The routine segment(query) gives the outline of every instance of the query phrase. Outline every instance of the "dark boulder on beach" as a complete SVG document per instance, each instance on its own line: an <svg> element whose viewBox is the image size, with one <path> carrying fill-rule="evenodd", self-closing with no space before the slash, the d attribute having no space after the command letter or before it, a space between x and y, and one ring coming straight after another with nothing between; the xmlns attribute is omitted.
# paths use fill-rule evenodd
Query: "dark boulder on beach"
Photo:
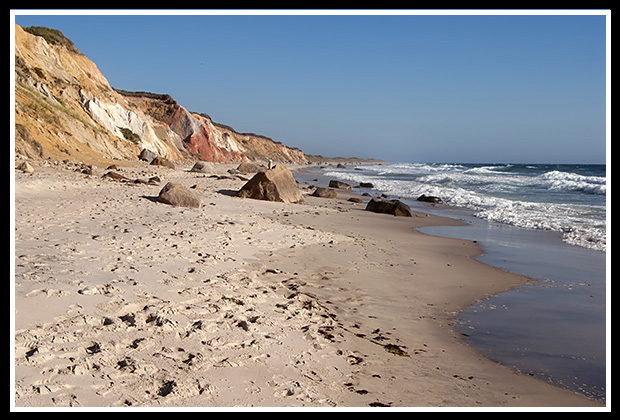
<svg viewBox="0 0 620 420"><path fill-rule="evenodd" d="M410 208L405 204L398 200L382 200L373 198L369 201L367 205L366 210L371 211L377 213L383 213L392 214L396 216L413 217L413 214Z"/></svg>
<svg viewBox="0 0 620 420"><path fill-rule="evenodd" d="M330 188L334 188L350 190L353 188L348 184L335 180L330 180L329 185Z"/></svg>
<svg viewBox="0 0 620 420"><path fill-rule="evenodd" d="M360 182L359 187L360 188L374 188L374 185L372 183L368 182Z"/></svg>
<svg viewBox="0 0 620 420"><path fill-rule="evenodd" d="M337 198L337 192L334 190L329 188L323 187L317 187L317 189L313 192L312 196L324 198Z"/></svg>
<svg viewBox="0 0 620 420"><path fill-rule="evenodd" d="M150 164L152 165L161 166L172 169L175 169L175 166L173 162L167 159L158 156L152 160Z"/></svg>
<svg viewBox="0 0 620 420"><path fill-rule="evenodd" d="M157 157L156 153L148 149L144 148L139 155L139 159L148 162L149 164Z"/></svg>
<svg viewBox="0 0 620 420"><path fill-rule="evenodd" d="M237 168L236 168L238 172L245 173L257 173L271 168L268 168L264 165L253 162L241 162Z"/></svg>
<svg viewBox="0 0 620 420"><path fill-rule="evenodd" d="M423 202L436 203L440 203L441 201L441 199L435 196L427 196L423 194L420 196L419 196L417 200Z"/></svg>

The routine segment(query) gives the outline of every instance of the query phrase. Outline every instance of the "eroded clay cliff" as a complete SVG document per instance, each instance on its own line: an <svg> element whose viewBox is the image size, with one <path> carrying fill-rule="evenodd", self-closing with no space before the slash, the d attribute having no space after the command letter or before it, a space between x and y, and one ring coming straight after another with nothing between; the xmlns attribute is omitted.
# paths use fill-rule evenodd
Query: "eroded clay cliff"
<svg viewBox="0 0 620 420"><path fill-rule="evenodd" d="M135 160L142 149L146 148L167 159L174 160L200 160L216 162L238 162L250 160L272 160L278 162L306 163L306 158L301 150L286 146L267 137L251 133L238 133L230 127L213 122L208 115L189 111L168 95L143 92L130 92L113 89L94 63L81 53L58 31L54 32L56 39L47 38L36 31L15 25L15 152L31 158L72 158L81 160L122 159ZM68 42L57 43L57 38Z"/></svg>

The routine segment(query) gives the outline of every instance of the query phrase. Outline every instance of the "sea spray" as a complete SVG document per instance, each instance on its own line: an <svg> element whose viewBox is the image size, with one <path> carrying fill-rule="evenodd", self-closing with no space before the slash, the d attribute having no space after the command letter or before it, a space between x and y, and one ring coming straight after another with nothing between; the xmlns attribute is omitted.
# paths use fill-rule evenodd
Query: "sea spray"
<svg viewBox="0 0 620 420"><path fill-rule="evenodd" d="M440 197L446 205L468 208L479 218L525 228L550 230L560 232L567 243L602 251L606 251L606 165L504 164L396 163L390 164L360 165L355 167L329 169L324 175L355 183L370 182L374 188L390 195L414 200L422 194Z"/></svg>

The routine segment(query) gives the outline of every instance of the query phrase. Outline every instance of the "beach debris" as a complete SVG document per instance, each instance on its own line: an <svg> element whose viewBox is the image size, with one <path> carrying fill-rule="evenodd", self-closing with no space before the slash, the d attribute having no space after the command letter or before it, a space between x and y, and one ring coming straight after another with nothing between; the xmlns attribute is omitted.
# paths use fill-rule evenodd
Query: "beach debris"
<svg viewBox="0 0 620 420"><path fill-rule="evenodd" d="M352 354L348 356L347 355L347 359L350 365L357 365L363 362L365 360L361 357L357 356L353 354Z"/></svg>
<svg viewBox="0 0 620 420"><path fill-rule="evenodd" d="M148 179L149 180L137 179L133 180L133 183L137 184L141 184L156 185L160 183L161 182L161 178L157 176L153 176Z"/></svg>
<svg viewBox="0 0 620 420"><path fill-rule="evenodd" d="M118 317L120 318L119 319L129 326L136 326L136 323L135 314L131 313L129 313Z"/></svg>
<svg viewBox="0 0 620 420"><path fill-rule="evenodd" d="M84 295L94 295L99 293L99 289L95 286L88 286L84 288L79 290L78 289L78 293Z"/></svg>
<svg viewBox="0 0 620 420"><path fill-rule="evenodd" d="M322 187L317 187L315 191L313 192L312 196L324 198L337 198L337 192L334 190L330 188Z"/></svg>
<svg viewBox="0 0 620 420"><path fill-rule="evenodd" d="M284 165L277 165L272 169L259 172L236 193L237 197L246 198L251 198L269 201L275 201L289 203L303 203L304 199L291 172Z"/></svg>
<svg viewBox="0 0 620 420"><path fill-rule="evenodd" d="M110 171L108 172L101 177L104 178L109 178L116 181L131 181L131 179L126 177L123 175L113 171Z"/></svg>
<svg viewBox="0 0 620 420"><path fill-rule="evenodd" d="M36 353L40 352L39 351L37 347L32 347L34 348L30 348L25 354L25 358L28 360Z"/></svg>
<svg viewBox="0 0 620 420"><path fill-rule="evenodd" d="M369 406L374 407L391 407L392 402L387 403L383 403L379 401L377 401L375 402L369 403Z"/></svg>
<svg viewBox="0 0 620 420"><path fill-rule="evenodd" d="M90 165L82 163L80 168L76 169L76 171L80 171L82 174L89 175L95 175L95 169L97 168L92 165Z"/></svg>
<svg viewBox="0 0 620 420"><path fill-rule="evenodd" d="M169 380L171 381L164 381L161 386L158 390L157 394L162 397L164 397L168 395L173 392L174 389L177 385L175 381L173 380Z"/></svg>
<svg viewBox="0 0 620 420"><path fill-rule="evenodd" d="M439 198L435 196L427 196L423 194L417 198L417 200L423 202L436 203L440 203L442 200Z"/></svg>
<svg viewBox="0 0 620 420"><path fill-rule="evenodd" d="M178 183L168 182L162 189L159 194L157 201L177 207L186 207L199 208L202 204L200 199L189 189Z"/></svg>
<svg viewBox="0 0 620 420"><path fill-rule="evenodd" d="M102 351L101 347L100 346L97 342L92 342L94 343L90 346L86 348L86 353L90 355L98 353Z"/></svg>
<svg viewBox="0 0 620 420"><path fill-rule="evenodd" d="M329 187L334 188L350 190L353 188L348 184L335 180L330 180L329 183Z"/></svg>
<svg viewBox="0 0 620 420"><path fill-rule="evenodd" d="M111 179L115 181L128 183L133 184L141 184L156 185L160 183L162 179L157 176L152 176L147 180L138 178L134 179L129 178L117 172L109 171L101 177L103 178L107 178Z"/></svg>
<svg viewBox="0 0 620 420"><path fill-rule="evenodd" d="M398 200L384 200L372 198L367 205L366 210L377 213L383 213L392 214L396 216L413 217L413 214L410 208L405 204Z"/></svg>
<svg viewBox="0 0 620 420"><path fill-rule="evenodd" d="M408 353L399 346L394 344L387 344L383 346L385 350L393 354L404 357L410 357Z"/></svg>

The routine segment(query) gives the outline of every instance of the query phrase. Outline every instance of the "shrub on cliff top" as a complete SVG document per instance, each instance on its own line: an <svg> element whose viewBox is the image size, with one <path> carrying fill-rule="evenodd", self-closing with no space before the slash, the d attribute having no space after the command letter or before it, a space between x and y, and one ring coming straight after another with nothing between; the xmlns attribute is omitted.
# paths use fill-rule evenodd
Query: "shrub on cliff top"
<svg viewBox="0 0 620 420"><path fill-rule="evenodd" d="M37 36L43 37L49 44L62 45L70 51L75 53L82 54L75 46L73 42L69 39L59 30L45 27L35 26L22 28L27 32Z"/></svg>

